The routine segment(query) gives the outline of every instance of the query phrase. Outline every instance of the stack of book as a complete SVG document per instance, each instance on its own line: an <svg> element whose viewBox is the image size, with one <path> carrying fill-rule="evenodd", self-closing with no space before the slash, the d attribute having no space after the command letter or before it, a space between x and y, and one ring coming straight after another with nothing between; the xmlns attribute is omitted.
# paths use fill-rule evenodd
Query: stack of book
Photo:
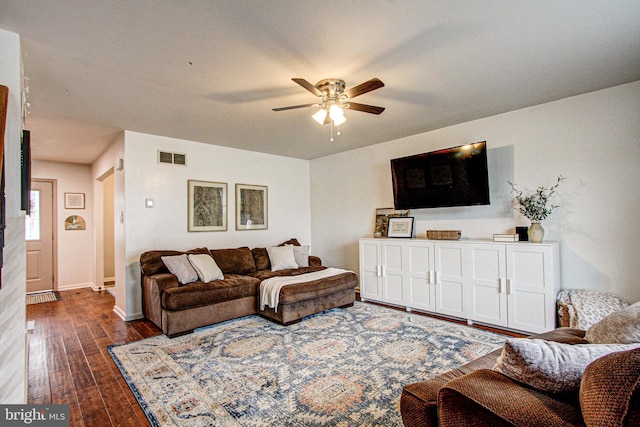
<svg viewBox="0 0 640 427"><path fill-rule="evenodd" d="M519 238L518 234L493 234L493 241L498 242L518 242Z"/></svg>

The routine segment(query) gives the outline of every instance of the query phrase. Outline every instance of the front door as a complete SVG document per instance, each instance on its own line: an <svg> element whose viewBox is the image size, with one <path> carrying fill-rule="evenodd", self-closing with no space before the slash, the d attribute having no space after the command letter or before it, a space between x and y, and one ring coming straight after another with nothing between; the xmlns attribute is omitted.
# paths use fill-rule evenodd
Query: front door
<svg viewBox="0 0 640 427"><path fill-rule="evenodd" d="M25 233L26 243L26 282L27 293L53 290L54 281L53 256L54 241L53 222L54 203L53 198L53 181L31 180L31 203L30 214L26 219L26 229Z"/></svg>

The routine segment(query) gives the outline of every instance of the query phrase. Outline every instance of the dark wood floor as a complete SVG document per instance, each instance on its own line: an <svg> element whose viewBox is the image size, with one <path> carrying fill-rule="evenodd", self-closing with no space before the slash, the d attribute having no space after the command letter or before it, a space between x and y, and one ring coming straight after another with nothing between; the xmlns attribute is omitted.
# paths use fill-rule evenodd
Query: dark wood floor
<svg viewBox="0 0 640 427"><path fill-rule="evenodd" d="M30 345L28 391L28 402L35 404L70 404L70 426L150 426L149 422L107 351L109 345L126 343L161 334L161 330L147 320L124 322L113 312L114 298L105 291L96 292L87 288L60 292L62 300L56 302L27 305L27 320L35 320L35 326Z"/></svg>
<svg viewBox="0 0 640 427"><path fill-rule="evenodd" d="M87 288L60 292L61 301L31 305L27 306L27 320L35 320L35 326L30 345L28 392L28 402L35 404L70 404L70 426L148 426L149 422L107 351L109 345L126 343L161 334L161 330L147 320L124 322L113 311L114 299L107 291L95 292ZM492 328L482 328L503 333Z"/></svg>

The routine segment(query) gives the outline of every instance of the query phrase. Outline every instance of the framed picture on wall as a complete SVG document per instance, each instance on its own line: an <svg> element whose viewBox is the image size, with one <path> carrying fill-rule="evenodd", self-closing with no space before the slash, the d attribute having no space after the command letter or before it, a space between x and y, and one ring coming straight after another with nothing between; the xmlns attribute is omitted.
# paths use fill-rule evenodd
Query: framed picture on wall
<svg viewBox="0 0 640 427"><path fill-rule="evenodd" d="M256 230L268 228L268 190L267 186L240 184L236 184L236 230Z"/></svg>
<svg viewBox="0 0 640 427"><path fill-rule="evenodd" d="M65 209L85 209L85 193L64 193L65 199Z"/></svg>
<svg viewBox="0 0 640 427"><path fill-rule="evenodd" d="M388 228L387 237L411 238L413 234L413 227L414 217L390 217L388 221Z"/></svg>
<svg viewBox="0 0 640 427"><path fill-rule="evenodd" d="M188 180L188 232L205 231L227 231L227 184L225 183L202 181L192 180Z"/></svg>

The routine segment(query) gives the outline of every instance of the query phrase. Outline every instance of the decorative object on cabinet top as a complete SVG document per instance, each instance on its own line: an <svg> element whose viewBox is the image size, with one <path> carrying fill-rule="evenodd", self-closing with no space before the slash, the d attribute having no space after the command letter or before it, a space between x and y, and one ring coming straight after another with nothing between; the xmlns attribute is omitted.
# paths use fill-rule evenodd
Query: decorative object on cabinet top
<svg viewBox="0 0 640 427"><path fill-rule="evenodd" d="M431 240L460 240L461 236L461 230L426 230L426 237Z"/></svg>
<svg viewBox="0 0 640 427"><path fill-rule="evenodd" d="M549 187L539 186L534 193L526 194L523 190L519 190L515 184L508 182L512 186L512 191L515 195L515 199L518 205L513 208L518 210L521 214L529 219L532 223L536 223L542 221L548 217L559 205L554 205L549 202L551 198L562 181L567 179L561 175L559 175L555 184Z"/></svg>
<svg viewBox="0 0 640 427"><path fill-rule="evenodd" d="M387 233L389 218L392 217L405 217L409 216L410 210L397 210L393 208L376 208L376 215L374 231L374 237L386 237Z"/></svg>

